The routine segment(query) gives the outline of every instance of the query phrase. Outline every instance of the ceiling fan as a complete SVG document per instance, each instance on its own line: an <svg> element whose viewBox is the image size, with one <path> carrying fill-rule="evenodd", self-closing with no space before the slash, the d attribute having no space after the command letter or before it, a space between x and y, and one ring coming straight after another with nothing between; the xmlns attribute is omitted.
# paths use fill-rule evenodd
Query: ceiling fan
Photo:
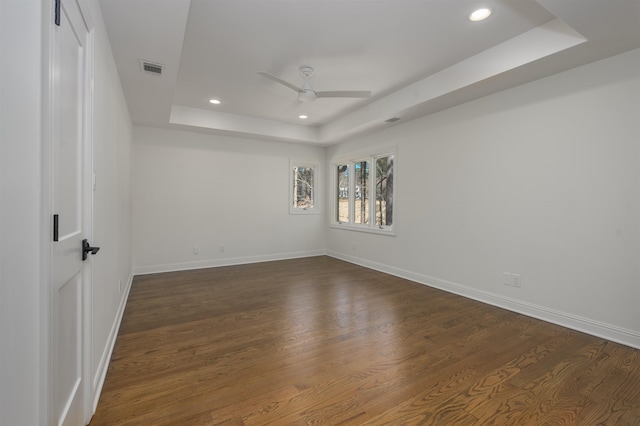
<svg viewBox="0 0 640 426"><path fill-rule="evenodd" d="M295 91L298 95L297 102L312 102L319 98L327 98L331 97L336 98L369 98L371 95L371 91L314 91L309 81L314 73L313 67L303 66L300 69L300 73L304 81L302 85L298 87L266 72L258 72L259 75L268 78L289 88Z"/></svg>

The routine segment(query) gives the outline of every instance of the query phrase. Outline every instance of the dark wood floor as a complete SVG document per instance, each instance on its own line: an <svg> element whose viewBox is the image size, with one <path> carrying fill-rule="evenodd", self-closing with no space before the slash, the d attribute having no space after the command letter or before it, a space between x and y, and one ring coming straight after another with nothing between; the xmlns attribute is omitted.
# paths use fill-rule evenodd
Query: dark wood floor
<svg viewBox="0 0 640 426"><path fill-rule="evenodd" d="M289 424L450 425L640 425L640 351L327 257L317 257L257 264L142 276L135 278L98 407L91 425L285 425Z"/></svg>

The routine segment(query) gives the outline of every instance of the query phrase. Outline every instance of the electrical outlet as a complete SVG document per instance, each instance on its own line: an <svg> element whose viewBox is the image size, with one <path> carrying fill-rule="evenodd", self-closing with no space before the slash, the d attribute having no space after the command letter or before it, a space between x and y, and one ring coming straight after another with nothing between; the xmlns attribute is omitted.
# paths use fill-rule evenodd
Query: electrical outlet
<svg viewBox="0 0 640 426"><path fill-rule="evenodd" d="M503 272L503 284L506 285L516 287L521 287L521 278L520 274L511 273L507 272Z"/></svg>
<svg viewBox="0 0 640 426"><path fill-rule="evenodd" d="M199 247L200 246L193 246L193 253L194 255L198 255L200 250Z"/></svg>
<svg viewBox="0 0 640 426"><path fill-rule="evenodd" d="M503 275L503 284L506 285L510 286L511 284L511 273L507 272L504 272Z"/></svg>
<svg viewBox="0 0 640 426"><path fill-rule="evenodd" d="M219 252L225 252L226 248L224 244L221 244L219 247Z"/></svg>
<svg viewBox="0 0 640 426"><path fill-rule="evenodd" d="M521 279L520 274L512 274L512 286L520 288L521 286Z"/></svg>

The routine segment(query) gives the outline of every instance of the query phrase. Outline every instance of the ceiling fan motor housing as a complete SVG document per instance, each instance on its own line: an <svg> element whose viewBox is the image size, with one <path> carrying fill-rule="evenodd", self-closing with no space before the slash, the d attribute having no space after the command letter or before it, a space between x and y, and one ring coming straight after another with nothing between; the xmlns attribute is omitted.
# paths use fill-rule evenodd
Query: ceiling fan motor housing
<svg viewBox="0 0 640 426"><path fill-rule="evenodd" d="M304 102L310 102L314 101L317 97L317 96L316 92L310 89L306 89L304 88L299 92L298 99L299 101Z"/></svg>

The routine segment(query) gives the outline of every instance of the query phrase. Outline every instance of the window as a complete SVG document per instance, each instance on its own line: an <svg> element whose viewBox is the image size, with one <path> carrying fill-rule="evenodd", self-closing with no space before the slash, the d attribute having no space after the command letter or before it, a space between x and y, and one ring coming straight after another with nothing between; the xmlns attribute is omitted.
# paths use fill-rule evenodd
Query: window
<svg viewBox="0 0 640 426"><path fill-rule="evenodd" d="M315 183L317 179L317 166L315 165L292 162L290 168L290 213L296 214L301 213L318 213L316 202L316 198Z"/></svg>
<svg viewBox="0 0 640 426"><path fill-rule="evenodd" d="M388 232L393 230L393 194L394 156L393 152L334 163L334 198L335 208L331 224L338 226L352 227L354 229L378 232Z"/></svg>
<svg viewBox="0 0 640 426"><path fill-rule="evenodd" d="M349 166L348 164L337 165L337 213L336 220L340 223L349 223L349 176L348 172Z"/></svg>
<svg viewBox="0 0 640 426"><path fill-rule="evenodd" d="M368 186L367 184L369 180L369 161L359 161L354 164L355 184L354 223L359 224L365 224L369 223L369 201Z"/></svg>
<svg viewBox="0 0 640 426"><path fill-rule="evenodd" d="M375 224L378 226L392 226L393 222L393 177L394 159L393 155L390 155L376 158L376 162L375 199Z"/></svg>

